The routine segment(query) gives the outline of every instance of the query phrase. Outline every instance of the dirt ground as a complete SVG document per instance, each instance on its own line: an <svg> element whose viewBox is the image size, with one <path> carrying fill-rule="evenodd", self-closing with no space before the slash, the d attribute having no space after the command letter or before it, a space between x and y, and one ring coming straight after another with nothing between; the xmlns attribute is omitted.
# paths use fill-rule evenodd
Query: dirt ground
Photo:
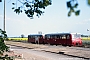
<svg viewBox="0 0 90 60"><path fill-rule="evenodd" d="M61 50L61 48L55 49L51 48L49 49L45 49L44 51L57 52L55 53L60 52L64 52L64 55L79 56L78 57L86 58L90 58L90 51L86 50L82 50L84 51L80 50L70 49L67 47L66 48L62 48ZM32 44L26 43L28 44L20 42L19 42L5 41L6 44L9 45L21 46L25 48L33 48L37 50L40 50L40 48L45 48L49 46L44 45ZM29 60L50 60L50 59L38 56L32 55L31 53L30 57L31 55L31 59ZM16 60L20 60L18 57ZM27 53L22 53L25 55ZM16 51L15 50L15 52L16 52ZM27 56L27 58L28 58L28 57ZM24 59L24 58L23 57L23 59ZM26 58L26 60L27 60L27 59Z"/></svg>
<svg viewBox="0 0 90 60"><path fill-rule="evenodd" d="M14 50L9 52L5 52L5 54L8 54L9 56L14 56L15 57L15 60L28 60L29 57L29 60L52 60L48 58L42 57L41 56L37 56L37 55L30 54L29 56L28 53L26 54L26 53L22 53L24 57L24 59L20 53L18 53L18 51L14 51ZM6 45L12 45L12 46L20 46L20 47L24 47L24 48L31 48L32 49L32 48L36 48L37 49L37 48L44 48L49 46L42 45L41 47L40 45L37 44L37 45L36 44L28 44L28 43L27 44L26 43L22 43L22 42L12 42L12 41L5 41ZM18 57L20 55L20 57ZM28 55L28 56L27 55Z"/></svg>

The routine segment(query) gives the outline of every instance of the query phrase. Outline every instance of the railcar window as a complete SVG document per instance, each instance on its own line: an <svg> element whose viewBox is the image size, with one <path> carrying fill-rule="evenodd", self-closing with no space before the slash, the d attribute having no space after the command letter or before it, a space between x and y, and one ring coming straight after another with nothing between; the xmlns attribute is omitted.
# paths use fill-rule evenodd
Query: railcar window
<svg viewBox="0 0 90 60"><path fill-rule="evenodd" d="M67 39L70 39L70 35L67 35Z"/></svg>
<svg viewBox="0 0 90 60"><path fill-rule="evenodd" d="M38 36L41 38L42 36L43 35Z"/></svg>
<svg viewBox="0 0 90 60"><path fill-rule="evenodd" d="M50 35L50 39L51 38L54 36Z"/></svg>
<svg viewBox="0 0 90 60"><path fill-rule="evenodd" d="M45 38L50 38L50 35L46 35Z"/></svg>
<svg viewBox="0 0 90 60"><path fill-rule="evenodd" d="M31 38L31 36L27 36L30 38Z"/></svg>
<svg viewBox="0 0 90 60"><path fill-rule="evenodd" d="M56 35L52 35L52 38L56 38Z"/></svg>
<svg viewBox="0 0 90 60"><path fill-rule="evenodd" d="M62 35L62 39L66 39L66 35Z"/></svg>
<svg viewBox="0 0 90 60"><path fill-rule="evenodd" d="M60 38L60 36L58 35L56 35L56 38Z"/></svg>
<svg viewBox="0 0 90 60"><path fill-rule="evenodd" d="M31 36L30 36L31 38L33 37Z"/></svg>
<svg viewBox="0 0 90 60"><path fill-rule="evenodd" d="M45 35L45 38L47 38L47 35Z"/></svg>
<svg viewBox="0 0 90 60"><path fill-rule="evenodd" d="M32 38L35 38L35 36L32 36Z"/></svg>
<svg viewBox="0 0 90 60"><path fill-rule="evenodd" d="M59 35L59 38L62 39L62 37L63 36Z"/></svg>
<svg viewBox="0 0 90 60"><path fill-rule="evenodd" d="M28 37L31 38L31 36Z"/></svg>
<svg viewBox="0 0 90 60"><path fill-rule="evenodd" d="M56 38L56 35L53 35L53 38Z"/></svg>
<svg viewBox="0 0 90 60"><path fill-rule="evenodd" d="M56 35L53 35L53 38L56 38Z"/></svg>
<svg viewBox="0 0 90 60"><path fill-rule="evenodd" d="M39 36L33 36L34 38Z"/></svg>
<svg viewBox="0 0 90 60"><path fill-rule="evenodd" d="M51 35L50 38L55 38L55 35Z"/></svg>

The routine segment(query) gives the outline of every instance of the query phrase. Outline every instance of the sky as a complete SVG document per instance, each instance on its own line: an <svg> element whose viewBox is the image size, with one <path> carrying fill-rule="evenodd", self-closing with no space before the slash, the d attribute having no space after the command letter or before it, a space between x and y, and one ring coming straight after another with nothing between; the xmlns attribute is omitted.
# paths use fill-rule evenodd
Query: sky
<svg viewBox="0 0 90 60"><path fill-rule="evenodd" d="M13 5L12 7L12 2L16 1L14 0L6 0L6 8L5 13L6 11L5 17L6 15L5 23L6 21L5 25L6 23L5 28L5 30L9 38L10 37L20 37L22 34L27 37L30 34L37 34L40 30L43 34L50 33L56 33L67 32L71 32L85 34L89 34L90 36L90 31L87 31L87 29L90 29L90 6L88 6L87 1L88 0L78 0L79 5L77 9L80 9L80 14L79 16L75 16L75 15L73 12L72 14L69 18L67 15L69 10L66 5L66 0L52 0L52 5L51 5L47 7L46 8L44 11L45 13L38 18L37 16L34 16L34 19L31 19L24 14L24 11L23 13L18 15L18 14L15 13L12 9ZM3 2L4 1L0 2L0 28L3 29L3 19L4 21L3 16L4 16L3 11L4 13L3 9L4 10L3 6ZM20 5L20 3L17 4Z"/></svg>

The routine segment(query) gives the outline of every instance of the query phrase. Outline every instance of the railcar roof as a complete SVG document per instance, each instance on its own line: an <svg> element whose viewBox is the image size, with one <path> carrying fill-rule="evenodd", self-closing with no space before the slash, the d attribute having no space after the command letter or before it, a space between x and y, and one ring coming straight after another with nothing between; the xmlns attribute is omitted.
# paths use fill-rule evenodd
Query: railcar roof
<svg viewBox="0 0 90 60"><path fill-rule="evenodd" d="M27 35L30 36L38 36L43 34L29 34L31 35Z"/></svg>
<svg viewBox="0 0 90 60"><path fill-rule="evenodd" d="M49 33L51 34L46 34L44 35L49 35L60 34L71 34L69 33Z"/></svg>
<svg viewBox="0 0 90 60"><path fill-rule="evenodd" d="M49 34L44 34L47 35L53 35L64 34L81 34L79 33L51 33Z"/></svg>

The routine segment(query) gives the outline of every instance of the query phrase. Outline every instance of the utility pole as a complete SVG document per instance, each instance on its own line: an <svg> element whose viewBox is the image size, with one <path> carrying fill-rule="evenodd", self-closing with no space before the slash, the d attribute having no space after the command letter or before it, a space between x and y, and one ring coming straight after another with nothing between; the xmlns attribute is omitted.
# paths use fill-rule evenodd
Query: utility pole
<svg viewBox="0 0 90 60"><path fill-rule="evenodd" d="M5 0L4 1L4 23L3 21L4 27L3 25L4 28L4 32L5 30Z"/></svg>
<svg viewBox="0 0 90 60"><path fill-rule="evenodd" d="M4 23L3 21L3 28L5 32L5 0L4 1L4 15L3 19ZM0 0L1 3L3 1L1 0Z"/></svg>

